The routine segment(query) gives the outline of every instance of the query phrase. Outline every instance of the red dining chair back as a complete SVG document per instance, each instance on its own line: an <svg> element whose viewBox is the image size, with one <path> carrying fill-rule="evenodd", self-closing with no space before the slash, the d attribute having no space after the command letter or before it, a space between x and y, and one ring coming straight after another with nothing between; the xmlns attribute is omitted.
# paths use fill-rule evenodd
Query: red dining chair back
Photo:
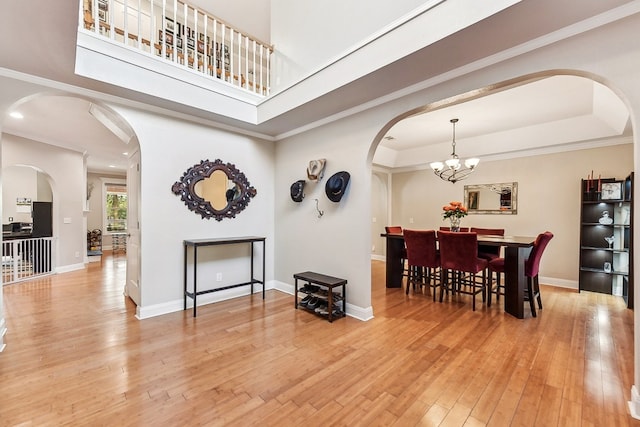
<svg viewBox="0 0 640 427"><path fill-rule="evenodd" d="M482 293L484 302L486 295L486 277L485 270L489 261L478 257L478 251L477 234L469 232L454 232L440 231L438 234L442 275L441 282L440 300L442 301L446 286L453 294L456 292L473 295L473 309L475 312L476 302L476 294ZM482 280L478 283L476 276L477 272L482 272ZM470 278L463 280L461 273L470 273ZM449 282L449 272L453 273L451 278L451 282Z"/></svg>
<svg viewBox="0 0 640 427"><path fill-rule="evenodd" d="M421 288L425 285L432 289L434 302L438 284L434 277L433 273L440 265L440 257L437 248L436 232L433 230L409 230L405 229L403 232L407 253L407 258L409 269L409 277L407 281L406 293L408 294L411 283L415 289L417 283Z"/></svg>
<svg viewBox="0 0 640 427"><path fill-rule="evenodd" d="M500 253L501 247L499 246L484 245L480 244L478 248L478 257L486 259L489 261L496 258L500 258ZM501 229L483 228L471 227L470 230L472 232L483 235L487 235L504 236L505 230Z"/></svg>
<svg viewBox="0 0 640 427"><path fill-rule="evenodd" d="M539 272L539 268L542 255L547 246L550 241L554 236L551 232L547 231L538 235L534 243L533 248L525 264L525 275L528 277L537 277Z"/></svg>
<svg viewBox="0 0 640 427"><path fill-rule="evenodd" d="M439 227L439 231L450 231L450 227L449 227L441 226L443 227ZM469 232L469 228L467 227L460 227L459 231L462 232Z"/></svg>
<svg viewBox="0 0 640 427"><path fill-rule="evenodd" d="M524 298L529 301L531 312L533 317L537 317L535 305L535 300L537 300L539 309L543 309L539 284L539 267L542 256L550 240L554 237L553 233L547 231L537 236L532 249L525 263L525 275L527 278L527 294ZM489 262L489 270L497 272L497 284L498 282L497 296L499 295L500 287L499 275L505 271L504 262L504 258L497 258ZM489 296L488 305L491 305L491 293Z"/></svg>
<svg viewBox="0 0 640 427"><path fill-rule="evenodd" d="M407 277L409 276L409 271L406 265L407 254L406 247L406 242L405 245L402 249L401 255L402 269L402 276ZM402 234L404 229L400 226L385 226L385 232L388 234Z"/></svg>

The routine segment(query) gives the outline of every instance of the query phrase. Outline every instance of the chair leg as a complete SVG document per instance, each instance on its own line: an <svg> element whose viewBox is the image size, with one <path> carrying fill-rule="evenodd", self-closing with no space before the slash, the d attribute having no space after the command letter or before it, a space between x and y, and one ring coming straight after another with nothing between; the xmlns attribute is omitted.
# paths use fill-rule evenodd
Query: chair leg
<svg viewBox="0 0 640 427"><path fill-rule="evenodd" d="M533 317L537 317L535 306L535 297L533 291L533 278L529 277L527 277L527 284L528 298L532 315Z"/></svg>
<svg viewBox="0 0 640 427"><path fill-rule="evenodd" d="M445 290L447 287L449 281L448 274L448 270L441 268L440 271L440 302L443 302L443 298Z"/></svg>
<svg viewBox="0 0 640 427"><path fill-rule="evenodd" d="M534 279L534 291L536 295L537 300L539 309L540 309L544 308L542 306L541 295L539 287L539 277L536 275Z"/></svg>
<svg viewBox="0 0 640 427"><path fill-rule="evenodd" d="M475 274L471 274L471 284L472 282L471 291L473 300L472 301L472 311L475 311L476 307L476 299L475 284L476 276Z"/></svg>

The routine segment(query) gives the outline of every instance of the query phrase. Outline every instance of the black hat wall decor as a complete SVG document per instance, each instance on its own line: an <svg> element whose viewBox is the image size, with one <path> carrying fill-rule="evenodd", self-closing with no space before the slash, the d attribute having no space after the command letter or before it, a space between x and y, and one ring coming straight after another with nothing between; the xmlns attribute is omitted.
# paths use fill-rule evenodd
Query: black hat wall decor
<svg viewBox="0 0 640 427"><path fill-rule="evenodd" d="M293 201L298 203L303 201L304 196L304 192L305 180L298 180L291 185L290 190L291 198Z"/></svg>
<svg viewBox="0 0 640 427"><path fill-rule="evenodd" d="M307 170L307 176L310 181L316 181L314 182L320 181L323 177L326 164L326 159L319 159L310 161Z"/></svg>
<svg viewBox="0 0 640 427"><path fill-rule="evenodd" d="M339 203L345 192L350 179L350 174L345 171L340 171L331 176L327 181L325 186L325 190L327 197L334 202Z"/></svg>

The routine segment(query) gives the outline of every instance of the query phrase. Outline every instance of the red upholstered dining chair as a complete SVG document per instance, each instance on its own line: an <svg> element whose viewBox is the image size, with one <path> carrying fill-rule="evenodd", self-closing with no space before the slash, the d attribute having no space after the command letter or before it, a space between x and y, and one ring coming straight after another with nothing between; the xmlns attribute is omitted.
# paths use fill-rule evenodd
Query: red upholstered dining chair
<svg viewBox="0 0 640 427"><path fill-rule="evenodd" d="M402 250L401 256L401 260L403 268L403 276L407 277L409 276L407 266L406 268L407 253L406 248L406 244L405 242L405 246ZM400 226L385 226L385 232L388 234L403 234L403 228Z"/></svg>
<svg viewBox="0 0 640 427"><path fill-rule="evenodd" d="M438 234L441 264L441 274L440 301L442 301L445 289L451 290L452 294L456 292L473 295L473 309L475 312L476 302L476 295L481 292L484 301L486 297L486 268L489 261L478 257L478 249L477 234L469 232L454 232L440 231ZM482 272L481 282L477 282L476 274ZM468 273L469 277L463 277L462 273ZM448 275L451 271L451 281Z"/></svg>
<svg viewBox="0 0 640 427"><path fill-rule="evenodd" d="M439 231L450 231L450 227L449 227L441 226L443 227L439 227ZM469 232L469 228L467 227L460 227L459 231L462 232Z"/></svg>
<svg viewBox="0 0 640 427"><path fill-rule="evenodd" d="M554 237L553 233L547 231L538 235L535 241L532 249L525 263L525 275L527 278L527 292L524 299L529 301L531 312L533 317L537 317L535 306L535 300L537 300L539 309L542 309L542 304L538 278L540 262L542 255L550 240ZM497 276L497 285L496 294L498 299L500 292L500 274L504 272L504 258L497 258L489 262L489 268L490 272L496 272ZM491 306L491 293L488 294L488 305Z"/></svg>
<svg viewBox="0 0 640 427"><path fill-rule="evenodd" d="M433 299L435 302L438 282L435 278L435 271L440 265L440 257L437 249L436 234L435 230L407 230L405 229L403 233L406 246L409 274L407 282L406 292L408 295L410 286L413 285L414 291L417 283L421 287L426 286L432 289Z"/></svg>
<svg viewBox="0 0 640 427"><path fill-rule="evenodd" d="M496 258L500 258L500 253L501 247L499 246L484 245L480 244L478 248L478 257L486 259L489 261ZM483 235L487 235L504 236L505 230L503 229L479 228L475 227L471 227L470 230L472 232Z"/></svg>

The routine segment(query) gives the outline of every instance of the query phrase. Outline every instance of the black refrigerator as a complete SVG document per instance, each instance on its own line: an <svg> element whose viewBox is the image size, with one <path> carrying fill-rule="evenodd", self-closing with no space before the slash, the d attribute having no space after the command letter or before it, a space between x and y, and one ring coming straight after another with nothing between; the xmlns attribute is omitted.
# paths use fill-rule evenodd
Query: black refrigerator
<svg viewBox="0 0 640 427"><path fill-rule="evenodd" d="M32 237L52 237L52 202L32 202Z"/></svg>
<svg viewBox="0 0 640 427"><path fill-rule="evenodd" d="M52 237L52 202L32 202L32 238L45 237ZM31 258L33 265L34 273L46 273L52 271L51 246L51 241L48 240L44 241L35 241L30 245Z"/></svg>

